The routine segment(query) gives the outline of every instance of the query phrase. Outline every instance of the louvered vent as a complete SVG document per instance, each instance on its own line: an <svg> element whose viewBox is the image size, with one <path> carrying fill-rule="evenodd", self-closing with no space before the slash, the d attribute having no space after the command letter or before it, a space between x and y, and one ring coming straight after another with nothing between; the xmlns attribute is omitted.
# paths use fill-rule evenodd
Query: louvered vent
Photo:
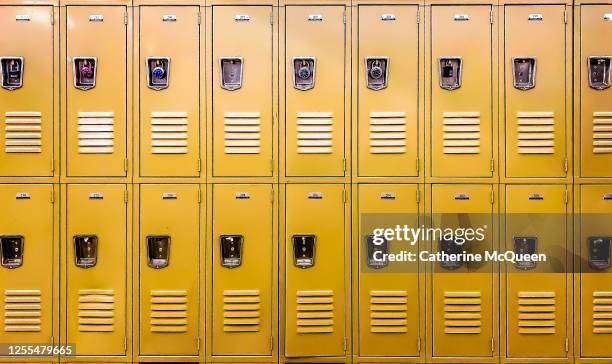
<svg viewBox="0 0 612 364"><path fill-rule="evenodd" d="M150 305L151 309L150 318L150 326L152 332L163 333L175 333L187 331L187 305L188 303L187 292L183 290L169 291L153 290L150 295Z"/></svg>
<svg viewBox="0 0 612 364"><path fill-rule="evenodd" d="M555 152L554 137L555 133L554 116L554 112L518 112L518 154L552 154Z"/></svg>
<svg viewBox="0 0 612 364"><path fill-rule="evenodd" d="M332 117L332 113L328 112L301 112L297 114L297 137L298 153L303 154L328 154L332 153L332 134L333 128Z"/></svg>
<svg viewBox="0 0 612 364"><path fill-rule="evenodd" d="M89 290L79 290L79 308L78 327L80 332L110 332L114 331L114 315L115 303L114 290L104 290L93 289Z"/></svg>
<svg viewBox="0 0 612 364"><path fill-rule="evenodd" d="M370 153L375 154L402 154L406 152L406 116L404 112L370 112Z"/></svg>
<svg viewBox="0 0 612 364"><path fill-rule="evenodd" d="M260 331L260 294L259 290L224 290L224 332L255 332Z"/></svg>
<svg viewBox="0 0 612 364"><path fill-rule="evenodd" d="M556 330L555 292L518 292L519 314L519 334L554 334Z"/></svg>
<svg viewBox="0 0 612 364"><path fill-rule="evenodd" d="M370 291L370 331L373 333L403 333L407 332L407 291Z"/></svg>
<svg viewBox="0 0 612 364"><path fill-rule="evenodd" d="M598 154L608 154L612 153L612 112L594 112L593 129L593 153Z"/></svg>
<svg viewBox="0 0 612 364"><path fill-rule="evenodd" d="M445 112L443 115L443 145L445 154L480 154L481 135L480 116L480 112Z"/></svg>
<svg viewBox="0 0 612 364"><path fill-rule="evenodd" d="M40 290L6 290L4 301L4 332L41 332L41 294Z"/></svg>
<svg viewBox="0 0 612 364"><path fill-rule="evenodd" d="M331 333L334 331L334 298L333 291L329 290L322 291L297 291L297 333L308 334Z"/></svg>
<svg viewBox="0 0 612 364"><path fill-rule="evenodd" d="M79 154L110 154L114 152L114 112L78 112L78 119Z"/></svg>
<svg viewBox="0 0 612 364"><path fill-rule="evenodd" d="M595 291L593 294L593 334L612 334L612 291Z"/></svg>
<svg viewBox="0 0 612 364"><path fill-rule="evenodd" d="M188 151L188 144L187 140L188 130L187 112L151 112L151 152L154 154L186 154Z"/></svg>
<svg viewBox="0 0 612 364"><path fill-rule="evenodd" d="M5 112L5 153L39 153L42 151L41 138L41 112Z"/></svg>
<svg viewBox="0 0 612 364"><path fill-rule="evenodd" d="M224 114L224 152L227 154L259 154L261 142L261 122L260 113L256 112L228 112Z"/></svg>
<svg viewBox="0 0 612 364"><path fill-rule="evenodd" d="M448 291L444 293L444 323L445 327L444 332L447 334L477 334L481 333L482 320L482 307L481 292L473 291Z"/></svg>

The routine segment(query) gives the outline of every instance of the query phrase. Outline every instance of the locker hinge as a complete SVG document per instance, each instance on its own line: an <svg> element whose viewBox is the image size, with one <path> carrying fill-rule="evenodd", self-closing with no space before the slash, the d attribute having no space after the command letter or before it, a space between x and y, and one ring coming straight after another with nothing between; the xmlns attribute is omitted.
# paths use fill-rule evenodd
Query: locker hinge
<svg viewBox="0 0 612 364"><path fill-rule="evenodd" d="M201 204L201 189L202 188L198 187L198 204Z"/></svg>
<svg viewBox="0 0 612 364"><path fill-rule="evenodd" d="M417 185L416 194L416 201L418 205L420 202L420 191Z"/></svg>
<svg viewBox="0 0 612 364"><path fill-rule="evenodd" d="M51 339L50 343L53 344L54 344L54 336L51 336L50 341Z"/></svg>
<svg viewBox="0 0 612 364"><path fill-rule="evenodd" d="M494 204L495 201L494 196L495 198L495 194L494 190L491 190L491 200L490 198L491 204Z"/></svg>
<svg viewBox="0 0 612 364"><path fill-rule="evenodd" d="M418 158L416 158L416 169L417 175L419 174L420 170L420 159Z"/></svg>
<svg viewBox="0 0 612 364"><path fill-rule="evenodd" d="M199 355L200 351L200 337L198 337L197 340L197 352Z"/></svg>
<svg viewBox="0 0 612 364"><path fill-rule="evenodd" d="M566 157L564 160L564 172L567 173L568 171L568 160Z"/></svg>
<svg viewBox="0 0 612 364"><path fill-rule="evenodd" d="M567 206L568 202L568 192L566 189L564 192L564 204L566 204Z"/></svg>
<svg viewBox="0 0 612 364"><path fill-rule="evenodd" d="M274 341L273 340L273 336L270 336L269 341L270 339L269 343L270 341L269 349L271 353L273 350L273 345Z"/></svg>
<svg viewBox="0 0 612 364"><path fill-rule="evenodd" d="M494 158L493 160L492 158L490 161L490 172L494 172L495 162Z"/></svg>
<svg viewBox="0 0 612 364"><path fill-rule="evenodd" d="M567 16L567 10L565 10L564 13L564 23L567 24L567 19L568 21Z"/></svg>
<svg viewBox="0 0 612 364"><path fill-rule="evenodd" d="M346 9L343 13L343 23L346 24Z"/></svg>
<svg viewBox="0 0 612 364"><path fill-rule="evenodd" d="M54 15L52 12L50 16L50 21L51 25L54 25Z"/></svg>
<svg viewBox="0 0 612 364"><path fill-rule="evenodd" d="M346 353L347 349L347 339L345 336L343 339L343 351L345 351Z"/></svg>
<svg viewBox="0 0 612 364"><path fill-rule="evenodd" d="M53 188L51 189L51 193L50 200L51 204L54 204L54 198L55 192L54 194L54 190Z"/></svg>
<svg viewBox="0 0 612 364"><path fill-rule="evenodd" d="M273 12L270 12L270 25L273 25L274 23L274 16Z"/></svg>
<svg viewBox="0 0 612 364"><path fill-rule="evenodd" d="M128 23L128 15L127 10L124 14L124 24L127 25Z"/></svg>
<svg viewBox="0 0 612 364"><path fill-rule="evenodd" d="M128 201L128 190L126 190L128 189L124 190L124 203L126 203L127 205Z"/></svg>
<svg viewBox="0 0 612 364"><path fill-rule="evenodd" d="M346 172L346 158L343 158L342 162L343 166L343 172Z"/></svg>
<svg viewBox="0 0 612 364"><path fill-rule="evenodd" d="M200 172L201 172L201 158L198 158L197 161L197 171Z"/></svg>
<svg viewBox="0 0 612 364"><path fill-rule="evenodd" d="M273 175L274 171L274 159L271 159L270 162L270 171Z"/></svg>
<svg viewBox="0 0 612 364"><path fill-rule="evenodd" d="M274 201L274 190L273 188L270 192L270 200L272 204Z"/></svg>
<svg viewBox="0 0 612 364"><path fill-rule="evenodd" d="M127 174L128 170L128 158L125 158L124 161L124 170Z"/></svg>
<svg viewBox="0 0 612 364"><path fill-rule="evenodd" d="M419 23L420 25L420 9L417 9L416 20L418 25Z"/></svg>
<svg viewBox="0 0 612 364"><path fill-rule="evenodd" d="M347 190L343 189L342 196L342 202L345 203L346 203L347 197L346 199L347 195L346 197L346 191Z"/></svg>
<svg viewBox="0 0 612 364"><path fill-rule="evenodd" d="M494 22L494 16L493 11L490 11L490 24L493 24Z"/></svg>
<svg viewBox="0 0 612 364"><path fill-rule="evenodd" d="M565 352L568 352L569 350L569 340L567 336L565 339Z"/></svg>
<svg viewBox="0 0 612 364"><path fill-rule="evenodd" d="M51 160L51 173L54 173L55 169L55 160Z"/></svg>
<svg viewBox="0 0 612 364"><path fill-rule="evenodd" d="M202 11L198 10L197 20L197 24L200 25L201 23L201 12Z"/></svg>
<svg viewBox="0 0 612 364"><path fill-rule="evenodd" d="M421 350L421 340L420 335L417 339L417 352L421 353L420 352Z"/></svg>
<svg viewBox="0 0 612 364"><path fill-rule="evenodd" d="M128 337L124 336L124 352L127 353L127 338Z"/></svg>
<svg viewBox="0 0 612 364"><path fill-rule="evenodd" d="M495 350L495 343L494 338L491 338L491 352L494 352Z"/></svg>

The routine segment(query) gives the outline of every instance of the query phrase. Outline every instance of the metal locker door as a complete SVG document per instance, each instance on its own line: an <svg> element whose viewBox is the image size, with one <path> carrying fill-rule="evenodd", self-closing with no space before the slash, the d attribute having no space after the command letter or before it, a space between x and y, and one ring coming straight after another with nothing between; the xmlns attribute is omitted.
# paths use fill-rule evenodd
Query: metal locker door
<svg viewBox="0 0 612 364"><path fill-rule="evenodd" d="M344 186L340 184L312 184L308 185L286 185L286 203L285 214L286 224L285 247L286 287L285 308L285 352L287 357L344 356L346 346L345 321L347 298L345 294L345 267L346 263L345 250L345 209Z"/></svg>
<svg viewBox="0 0 612 364"><path fill-rule="evenodd" d="M54 277L53 273L54 255L54 212L52 200L53 185L2 185L0 189L0 251L1 258L0 271L0 291L3 303L0 307L0 317L2 317L2 343L20 343L34 345L51 342L54 324L57 320L57 315L53 310Z"/></svg>
<svg viewBox="0 0 612 364"><path fill-rule="evenodd" d="M5 123L4 132L0 134L0 144L4 146L0 151L0 176L49 176L53 175L54 94L55 52L54 45L53 6L1 6L0 11L0 22L5 36L0 38L0 48L1 80L0 97L3 101L0 105L0 115Z"/></svg>
<svg viewBox="0 0 612 364"><path fill-rule="evenodd" d="M345 6L286 6L285 52L285 167L287 176L344 176L345 153L344 136L346 122L345 117L345 66L346 28L344 21Z"/></svg>
<svg viewBox="0 0 612 364"><path fill-rule="evenodd" d="M457 264L448 260L433 263L432 283L433 357L491 357L493 353L492 343L495 337L493 321L497 314L494 308L495 297L493 293L494 279L493 264L487 261L475 262L461 262ZM465 228L483 228L484 239L480 241L465 242L459 245L456 239L446 240L439 237L432 241L432 252L458 253L462 251L484 255L486 251L494 251L494 227L493 190L491 185L432 185L432 224L434 228L450 229ZM458 251L451 246L459 247Z"/></svg>
<svg viewBox="0 0 612 364"><path fill-rule="evenodd" d="M505 9L505 74L506 114L505 118L506 136L506 177L564 177L566 173L566 82L566 40L565 5L507 5Z"/></svg>
<svg viewBox="0 0 612 364"><path fill-rule="evenodd" d="M140 175L145 176L177 176L181 177L198 176L200 143L199 122L200 118L199 99L199 8L195 6L140 6L140 15L139 83L140 91Z"/></svg>
<svg viewBox="0 0 612 364"><path fill-rule="evenodd" d="M66 289L67 335L65 342L75 344L77 356L111 355L125 355L127 300L126 290L127 276L127 230L126 185L67 185L66 248Z"/></svg>
<svg viewBox="0 0 612 364"><path fill-rule="evenodd" d="M612 333L612 313L609 305L612 300L612 279L610 265L610 256L612 241L612 230L609 223L612 212L612 185L581 185L580 190L579 243L580 255L580 316L581 338L580 357L587 357L608 358L612 357L612 347L608 344Z"/></svg>
<svg viewBox="0 0 612 364"><path fill-rule="evenodd" d="M370 252L379 251L383 253L395 254L405 251L418 252L418 242L414 246L405 241L385 241L376 249L372 237L372 229L389 228L394 229L396 225L405 225L411 228L418 228L422 223L419 218L419 206L417 201L418 185L384 184L386 185L359 185L358 205L360 222L359 231L359 290L358 297L359 323L354 323L359 332L359 357L379 356L402 357L419 355L420 326L419 307L420 300L419 277L419 262L388 262L383 266L375 261L376 257Z"/></svg>
<svg viewBox="0 0 612 364"><path fill-rule="evenodd" d="M271 176L273 171L273 132L274 128L273 111L273 26L271 22L273 11L272 6L212 6L213 32L213 71L212 75L213 109L213 176Z"/></svg>
<svg viewBox="0 0 612 364"><path fill-rule="evenodd" d="M140 262L139 325L140 334L139 355L175 355L192 356L198 354L199 312L199 275L200 193L198 185L140 185Z"/></svg>
<svg viewBox="0 0 612 364"><path fill-rule="evenodd" d="M126 104L127 100L126 59L127 42L126 33L127 8L123 6L67 6L67 26L66 43L67 61L66 99L67 137L66 141L67 155L67 176L109 176L113 177L126 175L127 141ZM95 37L99 34L104 34L104 37Z"/></svg>
<svg viewBox="0 0 612 364"><path fill-rule="evenodd" d="M493 157L492 110L492 32L491 15L492 7L488 5L474 6L431 6L432 27L431 42L431 129L432 177L492 177L491 165Z"/></svg>
<svg viewBox="0 0 612 364"><path fill-rule="evenodd" d="M612 95L610 87L610 72L612 57L612 44L601 39L612 39L612 5L580 5L581 16L580 25L581 29L580 42L581 53L579 61L580 65L580 140L580 151L581 165L580 176L587 177L608 177L612 176L609 166L612 165L612 107L609 102Z"/></svg>
<svg viewBox="0 0 612 364"><path fill-rule="evenodd" d="M507 357L537 357L541 358L566 357L566 341L568 337L567 309L572 310L567 305L567 244L566 187L562 185L507 185L506 190L505 229L505 251L513 251L518 254L547 254L547 261L506 263L506 307Z"/></svg>
<svg viewBox="0 0 612 364"><path fill-rule="evenodd" d="M358 175L363 176L418 176L417 161L420 142L419 134L419 93L419 30L417 20L418 6L395 5L391 6L359 6L358 75L358 135Z"/></svg>
<svg viewBox="0 0 612 364"><path fill-rule="evenodd" d="M212 355L255 356L271 355L271 350L273 300L273 285L275 281L272 275L274 250L273 210L273 188L270 184L256 185L241 184L223 185L213 185L213 260L213 324Z"/></svg>

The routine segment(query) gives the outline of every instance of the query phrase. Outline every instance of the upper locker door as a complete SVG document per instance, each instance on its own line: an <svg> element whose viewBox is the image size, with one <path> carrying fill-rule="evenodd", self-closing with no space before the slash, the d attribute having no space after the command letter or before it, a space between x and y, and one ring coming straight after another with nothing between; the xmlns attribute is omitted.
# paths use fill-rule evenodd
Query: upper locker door
<svg viewBox="0 0 612 364"><path fill-rule="evenodd" d="M562 185L514 185L506 187L505 236L505 251L512 251L517 254L546 254L546 261L506 263L506 304L507 356L540 358L567 357L566 344L568 337L568 326L567 320L568 308L567 256L569 248L567 244L566 187Z"/></svg>
<svg viewBox="0 0 612 364"><path fill-rule="evenodd" d="M340 184L313 184L309 185L286 185L286 208L285 265L286 269L285 324L285 351L287 357L328 356L345 356L346 324L345 319L347 302L349 298L345 296L345 267L346 263L345 238L345 209L344 186Z"/></svg>
<svg viewBox="0 0 612 364"><path fill-rule="evenodd" d="M52 199L53 187L49 185L3 185L0 189L0 202L3 207L0 211L0 248L1 254L0 277L0 291L2 302L0 306L0 315L2 322L2 343L21 343L35 345L41 343L51 343L54 322L59 322L53 311L53 265L55 260L54 253L54 217Z"/></svg>
<svg viewBox="0 0 612 364"><path fill-rule="evenodd" d="M358 136L358 170L359 176L418 176L417 161L420 142L419 136L419 109L418 105L419 93L419 31L417 19L418 6L395 5L397 6L359 6L358 77Z"/></svg>
<svg viewBox="0 0 612 364"><path fill-rule="evenodd" d="M193 356L198 354L199 313L199 275L200 193L198 185L141 185L140 200L140 241L139 248L140 262L139 323L140 336L139 351L140 355L189 355Z"/></svg>
<svg viewBox="0 0 612 364"><path fill-rule="evenodd" d="M587 357L608 358L612 357L612 346L609 345L612 332L612 313L610 309L610 302L612 302L612 270L610 266L611 262L612 229L609 224L612 213L612 185L582 185L580 194L581 202L579 235L580 263L580 317L581 337L580 357Z"/></svg>
<svg viewBox="0 0 612 364"><path fill-rule="evenodd" d="M491 15L492 7L487 5L476 6L431 6L431 13L431 78L431 129L432 177L492 177L491 165L493 157L492 108L492 32Z"/></svg>
<svg viewBox="0 0 612 364"><path fill-rule="evenodd" d="M580 138L575 138L581 142L580 148L581 168L580 175L584 177L612 177L612 171L609 167L612 163L612 106L610 102L612 95L610 73L612 58L612 44L601 39L612 39L612 5L581 5L581 12L580 59L575 61L580 63Z"/></svg>
<svg viewBox="0 0 612 364"><path fill-rule="evenodd" d="M432 281L433 357L489 357L493 355L491 344L495 337L493 321L497 314L494 310L494 300L493 289L495 282L492 262L462 262L455 264L451 261L432 263ZM465 228L484 229L484 239L461 243L456 239L440 239L432 241L431 251L455 254L465 252L484 255L486 251L494 251L494 213L492 201L492 185L433 185L432 190L432 224L434 228L451 229Z"/></svg>
<svg viewBox="0 0 612 364"><path fill-rule="evenodd" d="M213 258L213 289L212 355L257 356L271 355L271 338L273 334L273 301L274 267L273 192L272 185L213 185Z"/></svg>
<svg viewBox="0 0 612 364"><path fill-rule="evenodd" d="M200 116L199 107L200 100L199 95L199 8L195 6L141 6L140 11L139 86L140 90L140 175L145 176L176 176L183 177L198 176L200 140L199 125Z"/></svg>
<svg viewBox="0 0 612 364"><path fill-rule="evenodd" d="M67 6L67 21L66 48L67 52L66 81L66 122L67 176L105 176L114 177L126 175L127 142L126 103L127 99L126 62L127 43L126 32L127 7L123 6Z"/></svg>
<svg viewBox="0 0 612 364"><path fill-rule="evenodd" d="M64 342L76 344L76 355L91 356L95 355L116 356L125 355L125 342L127 335L126 317L127 313L126 300L127 268L127 226L126 189L125 185L67 185L66 250L66 289L67 335Z"/></svg>
<svg viewBox="0 0 612 364"><path fill-rule="evenodd" d="M359 247L359 324L354 326L359 328L359 357L374 356L419 356L418 346L420 322L419 313L420 290L419 285L419 262L387 262L383 265L378 265L375 259L380 259L379 254L395 254L405 251L418 252L418 246L405 241L385 241L377 246L372 237L373 228L395 228L396 224L416 228L420 226L417 198L417 185L360 185L358 199L360 224Z"/></svg>
<svg viewBox="0 0 612 364"><path fill-rule="evenodd" d="M505 118L506 138L506 177L564 177L566 173L566 83L566 38L565 5L507 5L505 9L505 74L506 114Z"/></svg>
<svg viewBox="0 0 612 364"><path fill-rule="evenodd" d="M54 93L54 66L55 58L53 26L53 8L49 6L1 6L0 11L0 21L5 36L0 37L1 86L0 91L0 116L4 121L4 130L0 134L0 156L0 176L49 176L53 175Z"/></svg>
<svg viewBox="0 0 612 364"><path fill-rule="evenodd" d="M272 6L212 6L213 32L213 71L212 75L213 123L213 176L271 176L273 172L273 134L274 127L273 112L273 43Z"/></svg>
<svg viewBox="0 0 612 364"><path fill-rule="evenodd" d="M285 53L285 165L287 176L345 176L345 101L346 67L345 63L346 45L345 6L286 6Z"/></svg>

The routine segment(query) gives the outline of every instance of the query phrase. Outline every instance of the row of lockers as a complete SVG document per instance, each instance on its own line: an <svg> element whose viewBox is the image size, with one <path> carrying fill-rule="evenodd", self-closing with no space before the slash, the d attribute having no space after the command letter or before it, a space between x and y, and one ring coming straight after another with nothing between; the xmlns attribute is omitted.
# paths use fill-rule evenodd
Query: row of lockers
<svg viewBox="0 0 612 364"><path fill-rule="evenodd" d="M124 182L142 178L173 177L203 179L246 177L290 182L313 177L328 177L344 183L352 178L398 178L453 182L458 178L504 179L510 181L538 178L567 182L573 178L612 178L612 110L610 106L610 72L612 49L607 39L612 37L612 5L559 3L461 4L438 2L419 4L320 3L295 5L218 3L211 6L131 6L129 1L70 1L61 6L13 5L0 7L1 39L2 84L0 110L6 126L0 136L1 177L62 177L65 182L81 182L83 178L108 177Z"/></svg>
<svg viewBox="0 0 612 364"><path fill-rule="evenodd" d="M612 360L612 347L608 344L612 333L612 283L610 266L612 185L382 184L140 184L8 184L0 186L0 238L1 244L0 291L3 297L0 343L74 343L77 356L65 357L65 361L111 361L152 360L230 362L372 362L405 361L494 363L515 361L569 363L575 358ZM422 262L392 262L374 267L370 258L376 249L396 254L410 245L393 238L377 249L363 229L368 213L383 216L381 227L392 227L400 220L412 227L427 226L446 228L485 227L484 240L465 249L475 252L498 250L547 254L549 258L531 265L489 262L450 264ZM452 251L441 241L420 240L416 247L421 251ZM523 220L511 222L510 216L522 216Z"/></svg>

